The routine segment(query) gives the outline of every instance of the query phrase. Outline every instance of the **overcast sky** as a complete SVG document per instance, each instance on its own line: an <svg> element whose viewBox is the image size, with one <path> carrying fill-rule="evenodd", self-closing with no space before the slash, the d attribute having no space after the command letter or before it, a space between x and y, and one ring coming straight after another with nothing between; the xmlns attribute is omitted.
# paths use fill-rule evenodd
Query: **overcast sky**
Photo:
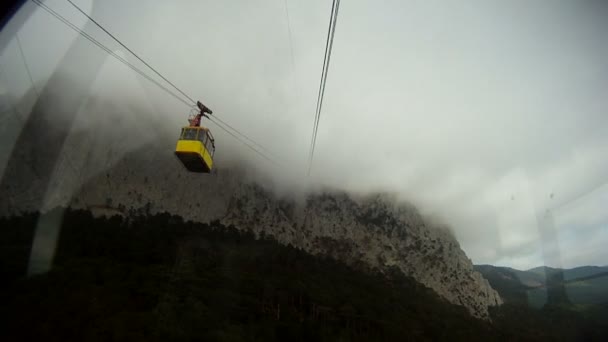
<svg viewBox="0 0 608 342"><path fill-rule="evenodd" d="M547 263L551 266L608 265L608 111L608 3L601 1L375 1L345 0L341 3L311 179L304 178L330 10L332 1L258 0L210 1L100 0L92 15L176 84L213 109L215 114L272 151L288 165L288 171L270 168L223 132L211 125L218 143L218 162L245 158L273 176L289 174L283 182L303 184L310 182L356 191L390 191L417 205L423 213L439 216L452 226L462 247L474 263L491 263L524 269ZM36 85L42 88L77 35L45 12L37 9L18 33ZM166 121L167 130L178 130L189 110L108 56L92 92L129 95L122 99L144 102ZM31 87L15 40L12 36L0 59L0 92L19 98ZM86 21L64 0L49 0L44 2L82 28ZM91 34L135 63L135 59L101 33L87 26ZM554 227L548 232L541 228L549 210ZM74 0L91 14L92 0ZM105 53L91 46L91 53Z"/></svg>

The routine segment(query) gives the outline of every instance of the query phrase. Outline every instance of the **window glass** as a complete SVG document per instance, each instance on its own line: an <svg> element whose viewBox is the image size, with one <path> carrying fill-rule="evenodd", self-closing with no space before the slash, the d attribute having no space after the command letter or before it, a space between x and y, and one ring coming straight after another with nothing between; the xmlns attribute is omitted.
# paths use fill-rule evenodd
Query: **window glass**
<svg viewBox="0 0 608 342"><path fill-rule="evenodd" d="M205 145L207 149L210 153L212 156L215 149L215 147L212 139L211 137L206 141Z"/></svg>
<svg viewBox="0 0 608 342"><path fill-rule="evenodd" d="M204 145L206 137L206 133L203 129L199 130L198 136L198 140L202 142L203 142Z"/></svg>
<svg viewBox="0 0 608 342"><path fill-rule="evenodd" d="M188 128L183 130L185 131L184 132L182 136L182 140L196 140L196 135L197 131L196 129Z"/></svg>

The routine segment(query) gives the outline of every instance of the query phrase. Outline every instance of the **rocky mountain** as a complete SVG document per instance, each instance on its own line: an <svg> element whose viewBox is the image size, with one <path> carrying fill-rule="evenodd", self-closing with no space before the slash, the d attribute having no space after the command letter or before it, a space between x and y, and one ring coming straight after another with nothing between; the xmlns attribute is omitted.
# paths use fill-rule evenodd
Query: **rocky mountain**
<svg viewBox="0 0 608 342"><path fill-rule="evenodd" d="M111 111L103 118L76 117L75 123L64 131L65 140L57 140L58 146L51 146L55 140L46 138L46 148L60 151L51 167L48 158L40 158L41 149L37 140L40 135L58 136L49 123L31 136L21 139L11 156L4 173L0 197L0 215L67 205L77 208L87 208L99 214L128 216L132 214L167 212L198 222L218 221L224 225L252 231L257 235L271 235L281 243L288 244L315 255L324 254L353 266L381 270L398 269L435 291L451 303L464 306L475 317L489 319L488 308L503 303L499 295L474 267L448 229L426 221L414 206L398 201L388 194L355 195L339 190L318 191L301 197L278 196L265 185L261 184L243 168L221 168L215 176L188 173L171 152L175 142L162 135L152 124L142 125L119 110Z"/></svg>

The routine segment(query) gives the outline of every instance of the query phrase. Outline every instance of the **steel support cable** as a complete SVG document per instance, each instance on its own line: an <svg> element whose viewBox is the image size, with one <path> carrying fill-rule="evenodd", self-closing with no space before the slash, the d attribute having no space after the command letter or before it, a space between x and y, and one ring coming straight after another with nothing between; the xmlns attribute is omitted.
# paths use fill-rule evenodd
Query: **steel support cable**
<svg viewBox="0 0 608 342"><path fill-rule="evenodd" d="M185 97L193 103L196 104L196 101L190 96L179 88L143 59L136 53L128 47L120 40L116 36L110 32L102 25L100 23L90 16L71 0L67 0L71 5L86 17L94 24L124 48L156 74L160 77ZM231 129L237 134L249 141L267 153L272 155L272 153L249 137L232 126L220 119L216 118L220 122Z"/></svg>
<svg viewBox="0 0 608 342"><path fill-rule="evenodd" d="M185 100L149 76L132 64L112 51L94 38L83 31L59 14L43 3L39 2L39 0L31 0L36 4L81 35L88 40L96 45L107 53L126 65L139 74L163 90L177 99L188 107L192 107L192 103ZM277 165L280 165L261 152L254 148L224 127L214 121L213 122L220 128L264 158ZM218 119L222 123L227 126L238 134L244 137L261 148L264 148L253 140L226 123Z"/></svg>
<svg viewBox="0 0 608 342"><path fill-rule="evenodd" d="M329 26L324 61L317 102L317 109L311 142L308 171L307 174L310 175L315 148L318 129L324 96L325 88L329 67L333 45L333 42L339 8L340 0L334 0L332 7L332 13Z"/></svg>
<svg viewBox="0 0 608 342"><path fill-rule="evenodd" d="M235 128L216 116L213 116L213 118L218 121L222 124L235 132L243 138L247 140L274 158L275 159L280 160L283 159L276 156L276 155L267 149L263 146L253 140L243 133L240 132Z"/></svg>
<svg viewBox="0 0 608 342"><path fill-rule="evenodd" d="M335 27L337 18L337 13L339 6L339 0L335 1L336 6L330 21L330 27L328 33L332 33L328 36L328 40L326 44L326 52L324 64L324 68L322 74L317 105L317 111L316 118L313 130L313 136L311 140L311 146L309 154L309 165L307 174L310 175L316 146L316 142L322 109L322 107L329 66L333 44L333 39L335 31Z"/></svg>
<svg viewBox="0 0 608 342"><path fill-rule="evenodd" d="M331 35L328 54L327 55L327 62L324 77L321 95L318 107L319 107L318 112L318 118L316 123L315 132L315 142L316 140L316 136L318 131L318 127L322 110L322 105L323 105L325 89L327 81L329 67L332 51L336 25L339 6L340 0L337 0L336 8ZM313 145L313 149L312 153L314 154L314 149L315 145Z"/></svg>
<svg viewBox="0 0 608 342"><path fill-rule="evenodd" d="M320 98L318 106L318 114L316 124L314 131L314 144L312 145L311 158L310 162L312 165L312 158L313 160L316 145L316 141L322 108L323 102L329 67L333 45L336 24L339 7L340 0L337 0L332 29L331 31L331 35L327 57L327 62L324 77L322 84L322 89Z"/></svg>
<svg viewBox="0 0 608 342"><path fill-rule="evenodd" d="M150 65L141 58L135 52L130 49L117 38L94 19L85 12L78 6L70 0L66 0L81 13L85 16L94 24L103 31L124 48L155 73L179 92L192 102L195 103L197 102L189 96Z"/></svg>
<svg viewBox="0 0 608 342"><path fill-rule="evenodd" d="M132 50L123 43L114 35L106 29L98 22L90 16L71 0L67 0L70 4L86 17L99 28L134 56L145 65L149 68L156 74L169 84L193 103L196 103L196 101L170 81ZM237 134L254 144L268 153L272 155L272 153L249 137L232 126L221 120L222 119L217 118L218 122L219 121L231 129Z"/></svg>
<svg viewBox="0 0 608 342"><path fill-rule="evenodd" d="M292 68L292 72L294 76L294 80L295 78L295 61L293 45L291 28L289 11L288 7L287 0L284 0L284 5L286 16L287 25L288 33L288 37L290 45L291 63Z"/></svg>
<svg viewBox="0 0 608 342"><path fill-rule="evenodd" d="M55 17L73 30L78 33L86 39L93 43L110 55L130 68L134 71L154 84L181 102L188 106L192 104L185 100L146 74L128 61L121 57L98 41L93 37L89 35L65 18L43 3L38 0L30 0L39 6L48 13Z"/></svg>
<svg viewBox="0 0 608 342"><path fill-rule="evenodd" d="M318 118L319 113L318 108L319 110L319 102L321 94L327 60L327 54L329 46L329 43L334 14L336 0L332 1L332 6L330 16L330 20L328 28L323 64L322 68L321 79L319 87L317 101L315 111L315 115L313 123L312 130L311 140L309 148L309 164L313 145L315 140L315 129Z"/></svg>
<svg viewBox="0 0 608 342"><path fill-rule="evenodd" d="M215 121L216 117L210 116L209 115L209 120L215 124L215 125L223 130L237 140L262 157L268 161L276 165L277 166L283 166L283 165L274 160L255 148L251 145L245 142L240 138L226 128L222 126L219 122Z"/></svg>

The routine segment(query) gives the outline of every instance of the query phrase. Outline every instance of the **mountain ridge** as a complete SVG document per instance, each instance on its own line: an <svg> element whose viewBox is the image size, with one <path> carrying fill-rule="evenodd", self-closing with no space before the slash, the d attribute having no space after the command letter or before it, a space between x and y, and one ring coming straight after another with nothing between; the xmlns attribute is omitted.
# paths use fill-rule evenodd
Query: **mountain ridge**
<svg viewBox="0 0 608 342"><path fill-rule="evenodd" d="M548 268L543 266L533 268L527 271L523 271L506 267L497 267L489 265L475 265L474 268L482 274L501 295L507 303L517 303L536 308L540 308L548 304L553 305L567 303L571 305L600 305L608 303L608 268L596 266L581 266L569 269Z"/></svg>
<svg viewBox="0 0 608 342"><path fill-rule="evenodd" d="M145 135L160 129L140 117L141 113L132 110L128 115L116 109L105 113L103 118L87 115L78 115L62 145L53 147L60 151L58 159L53 161L40 157L35 135L16 152L4 175L4 179L10 179L0 191L0 216L27 211L47 211L58 206L90 209L100 215L150 213L168 212L193 221L205 223L213 221L242 230L251 230L257 235L271 235L282 244L288 244L312 254L327 254L349 265L364 265L381 271L395 267L430 288L453 304L464 306L475 317L489 319L488 307L502 304L500 296L475 269L448 228L426 221L413 205L398 201L390 194L354 194L334 189L312 191L301 196L278 196L271 186L261 184L256 172L246 167L220 167L217 174L207 175L193 174L184 170L173 154L173 143L163 135ZM52 120L46 119L43 134L53 135ZM104 107L104 101L88 101L86 106ZM53 169L53 175L40 175L39 169ZM46 192L39 187L46 184ZM90 112L100 111L91 107ZM52 167L44 164L54 162Z"/></svg>

